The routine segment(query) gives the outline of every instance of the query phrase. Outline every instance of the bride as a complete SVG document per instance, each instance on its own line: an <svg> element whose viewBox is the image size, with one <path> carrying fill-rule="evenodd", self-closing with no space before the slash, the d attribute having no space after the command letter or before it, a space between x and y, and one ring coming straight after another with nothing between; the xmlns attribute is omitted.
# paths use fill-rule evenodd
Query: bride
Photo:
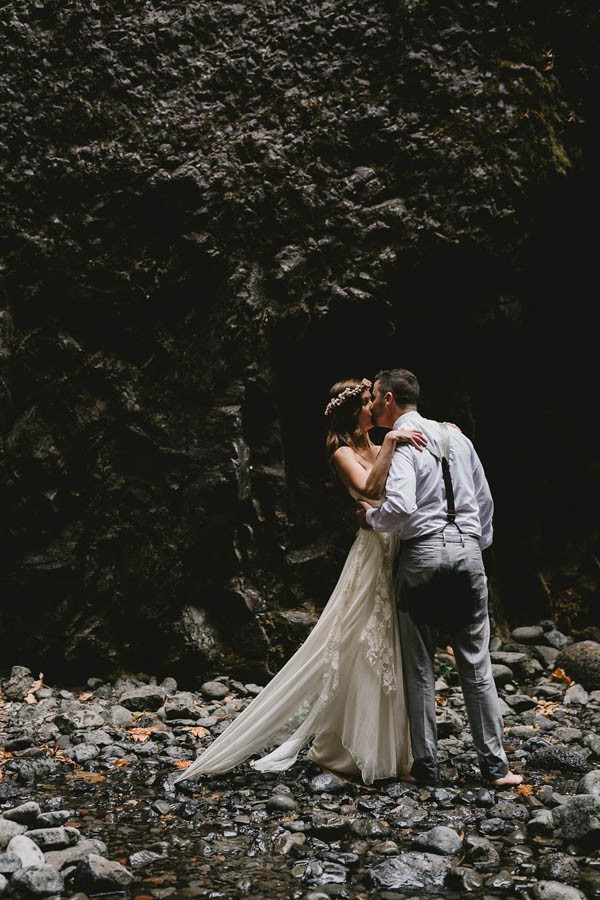
<svg viewBox="0 0 600 900"><path fill-rule="evenodd" d="M252 702L191 765L178 774L173 783L206 774L226 772L252 755L271 748L271 752L249 763L255 769L262 772L287 770L309 742L308 758L323 768L347 775L360 775L366 785L376 780L403 776L410 771L412 761L395 603L392 585L392 564L397 547L397 535L359 529L333 592L308 638ZM369 432L373 428L371 381L350 379L333 384L325 411L328 422L326 452L335 472L351 496L376 504L383 496L388 469L397 442L407 443L420 450L427 442L421 430L410 428L386 432L381 448L370 441Z"/></svg>

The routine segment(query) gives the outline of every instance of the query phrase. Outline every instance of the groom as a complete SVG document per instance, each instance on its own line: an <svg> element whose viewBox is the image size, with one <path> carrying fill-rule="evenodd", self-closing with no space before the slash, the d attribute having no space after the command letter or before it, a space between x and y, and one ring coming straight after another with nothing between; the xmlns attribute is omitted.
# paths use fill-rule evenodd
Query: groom
<svg viewBox="0 0 600 900"><path fill-rule="evenodd" d="M363 507L358 513L361 526L387 533L400 529L401 543L396 575L399 621L414 763L411 772L402 780L433 785L437 780L437 746L434 662L436 627L443 619L451 637L467 713L482 775L486 781L497 786L518 785L523 778L510 771L502 742L503 725L489 655L490 630L487 605L488 591L481 551L491 545L493 502L484 470L471 441L461 431L422 417L417 410L419 385L414 373L404 369L380 370L375 379L372 412L375 423L386 428L418 427L426 434L429 452L416 453L409 445L397 445L386 482L386 498L380 508Z"/></svg>

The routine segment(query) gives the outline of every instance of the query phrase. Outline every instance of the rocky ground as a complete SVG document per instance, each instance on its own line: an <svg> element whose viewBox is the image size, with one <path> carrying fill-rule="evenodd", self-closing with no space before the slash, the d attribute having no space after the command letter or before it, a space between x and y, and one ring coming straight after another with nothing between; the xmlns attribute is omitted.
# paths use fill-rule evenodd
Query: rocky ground
<svg viewBox="0 0 600 900"><path fill-rule="evenodd" d="M450 647L440 648L436 658L441 780L439 786L427 789L391 781L368 786L321 771L303 758L288 773L257 774L245 763L229 774L172 785L172 778L215 738L262 688L224 675L198 685L195 691L179 690L175 680L138 675L107 681L92 677L81 689L53 687L24 667L14 666L2 683L0 710L0 892L6 896L74 897L118 893L137 898L196 897L340 898L433 896L562 900L600 896L600 643L572 639L548 621L514 630L508 643L492 640L492 656L505 724L506 747L512 768L525 776L520 788L495 790L481 784Z"/></svg>

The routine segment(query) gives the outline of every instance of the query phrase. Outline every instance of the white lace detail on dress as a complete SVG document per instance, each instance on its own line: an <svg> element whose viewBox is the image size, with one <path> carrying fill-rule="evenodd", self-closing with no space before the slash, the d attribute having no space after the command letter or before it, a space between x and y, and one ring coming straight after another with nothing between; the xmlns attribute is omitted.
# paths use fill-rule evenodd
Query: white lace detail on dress
<svg viewBox="0 0 600 900"><path fill-rule="evenodd" d="M365 656L380 678L383 689L386 694L397 691L397 680L394 664L393 641L393 615L395 614L392 584L390 576L392 569L394 542L389 534L381 534L381 551L382 557L375 585L375 594L373 610L360 636L360 641L364 646Z"/></svg>
<svg viewBox="0 0 600 900"><path fill-rule="evenodd" d="M320 701L323 707L330 702L337 691L339 686L340 647L342 638L341 624L346 612L348 598L361 577L362 571L362 553L358 552L357 561L352 576L344 588L341 602L339 603L336 615L323 651L324 666L322 686Z"/></svg>

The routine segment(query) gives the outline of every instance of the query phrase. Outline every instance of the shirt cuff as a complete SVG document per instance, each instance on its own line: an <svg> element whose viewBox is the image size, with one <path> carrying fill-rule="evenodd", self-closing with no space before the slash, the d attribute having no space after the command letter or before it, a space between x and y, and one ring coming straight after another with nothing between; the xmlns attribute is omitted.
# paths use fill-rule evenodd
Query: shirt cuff
<svg viewBox="0 0 600 900"><path fill-rule="evenodd" d="M373 528L372 517L375 512L376 512L375 508L371 508L366 511L366 521L368 525L372 528Z"/></svg>

